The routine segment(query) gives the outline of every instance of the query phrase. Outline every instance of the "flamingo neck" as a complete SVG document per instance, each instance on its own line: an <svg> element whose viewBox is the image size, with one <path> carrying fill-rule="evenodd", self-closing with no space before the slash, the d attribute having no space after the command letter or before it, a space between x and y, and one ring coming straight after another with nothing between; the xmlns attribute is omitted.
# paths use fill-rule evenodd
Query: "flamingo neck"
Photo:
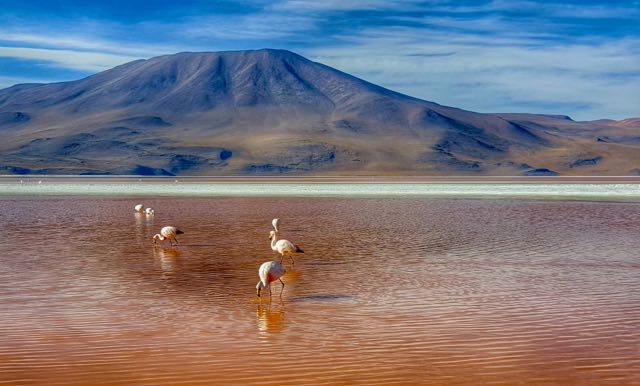
<svg viewBox="0 0 640 386"><path fill-rule="evenodd" d="M164 241L165 239L165 237L160 234L156 234L152 237L155 239L159 239L160 241Z"/></svg>
<svg viewBox="0 0 640 386"><path fill-rule="evenodd" d="M278 241L277 236L275 233L271 240L271 248L274 250L276 250L276 242Z"/></svg>

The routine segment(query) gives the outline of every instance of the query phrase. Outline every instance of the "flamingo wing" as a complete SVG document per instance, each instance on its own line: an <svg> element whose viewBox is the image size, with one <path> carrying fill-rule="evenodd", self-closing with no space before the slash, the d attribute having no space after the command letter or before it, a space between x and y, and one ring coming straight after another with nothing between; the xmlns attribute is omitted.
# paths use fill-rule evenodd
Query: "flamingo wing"
<svg viewBox="0 0 640 386"><path fill-rule="evenodd" d="M294 244L287 240L281 239L283 240L279 240L276 244L276 247L279 253L288 252L294 252L295 248Z"/></svg>

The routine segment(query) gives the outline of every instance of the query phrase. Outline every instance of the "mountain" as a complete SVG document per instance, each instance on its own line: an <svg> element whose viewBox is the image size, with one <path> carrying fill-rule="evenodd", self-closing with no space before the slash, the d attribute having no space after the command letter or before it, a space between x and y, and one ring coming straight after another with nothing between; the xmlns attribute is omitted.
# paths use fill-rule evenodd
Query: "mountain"
<svg viewBox="0 0 640 386"><path fill-rule="evenodd" d="M444 106L394 92L285 50L264 50L199 53L182 53L134 61L77 81L43 84L21 84L0 90L0 173L195 175L327 174L496 175L537 175L640 174L640 143L639 120L576 122L565 116L525 114L482 114Z"/></svg>

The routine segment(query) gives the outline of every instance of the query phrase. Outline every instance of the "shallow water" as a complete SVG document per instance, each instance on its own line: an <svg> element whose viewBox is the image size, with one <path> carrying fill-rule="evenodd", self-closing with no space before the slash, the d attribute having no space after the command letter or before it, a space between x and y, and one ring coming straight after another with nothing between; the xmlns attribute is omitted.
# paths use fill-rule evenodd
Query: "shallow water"
<svg viewBox="0 0 640 386"><path fill-rule="evenodd" d="M470 384L640 384L640 204L626 203L403 198L148 198L1 197L0 218L5 229L0 257L0 384L177 384ZM255 289L259 264L273 258L267 239L272 217L281 217L283 234L306 250L286 275L282 298L257 300ZM168 223L183 228L179 247L153 248L151 236ZM132 208L138 201L157 209L154 218L134 214Z"/></svg>

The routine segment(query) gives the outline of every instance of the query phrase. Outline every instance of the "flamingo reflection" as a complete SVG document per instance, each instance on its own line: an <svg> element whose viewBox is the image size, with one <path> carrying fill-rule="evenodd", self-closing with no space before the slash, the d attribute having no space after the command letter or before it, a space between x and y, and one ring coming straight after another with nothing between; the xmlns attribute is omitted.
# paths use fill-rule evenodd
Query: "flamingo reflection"
<svg viewBox="0 0 640 386"><path fill-rule="evenodd" d="M284 307L272 307L271 304L265 306L259 303L257 310L256 317L257 315L257 325L260 332L278 332L282 330L284 326Z"/></svg>
<svg viewBox="0 0 640 386"><path fill-rule="evenodd" d="M154 256L158 261L163 272L168 273L174 272L176 263L174 259L181 256L181 251L177 249L173 248L166 248L154 246L153 251Z"/></svg>

